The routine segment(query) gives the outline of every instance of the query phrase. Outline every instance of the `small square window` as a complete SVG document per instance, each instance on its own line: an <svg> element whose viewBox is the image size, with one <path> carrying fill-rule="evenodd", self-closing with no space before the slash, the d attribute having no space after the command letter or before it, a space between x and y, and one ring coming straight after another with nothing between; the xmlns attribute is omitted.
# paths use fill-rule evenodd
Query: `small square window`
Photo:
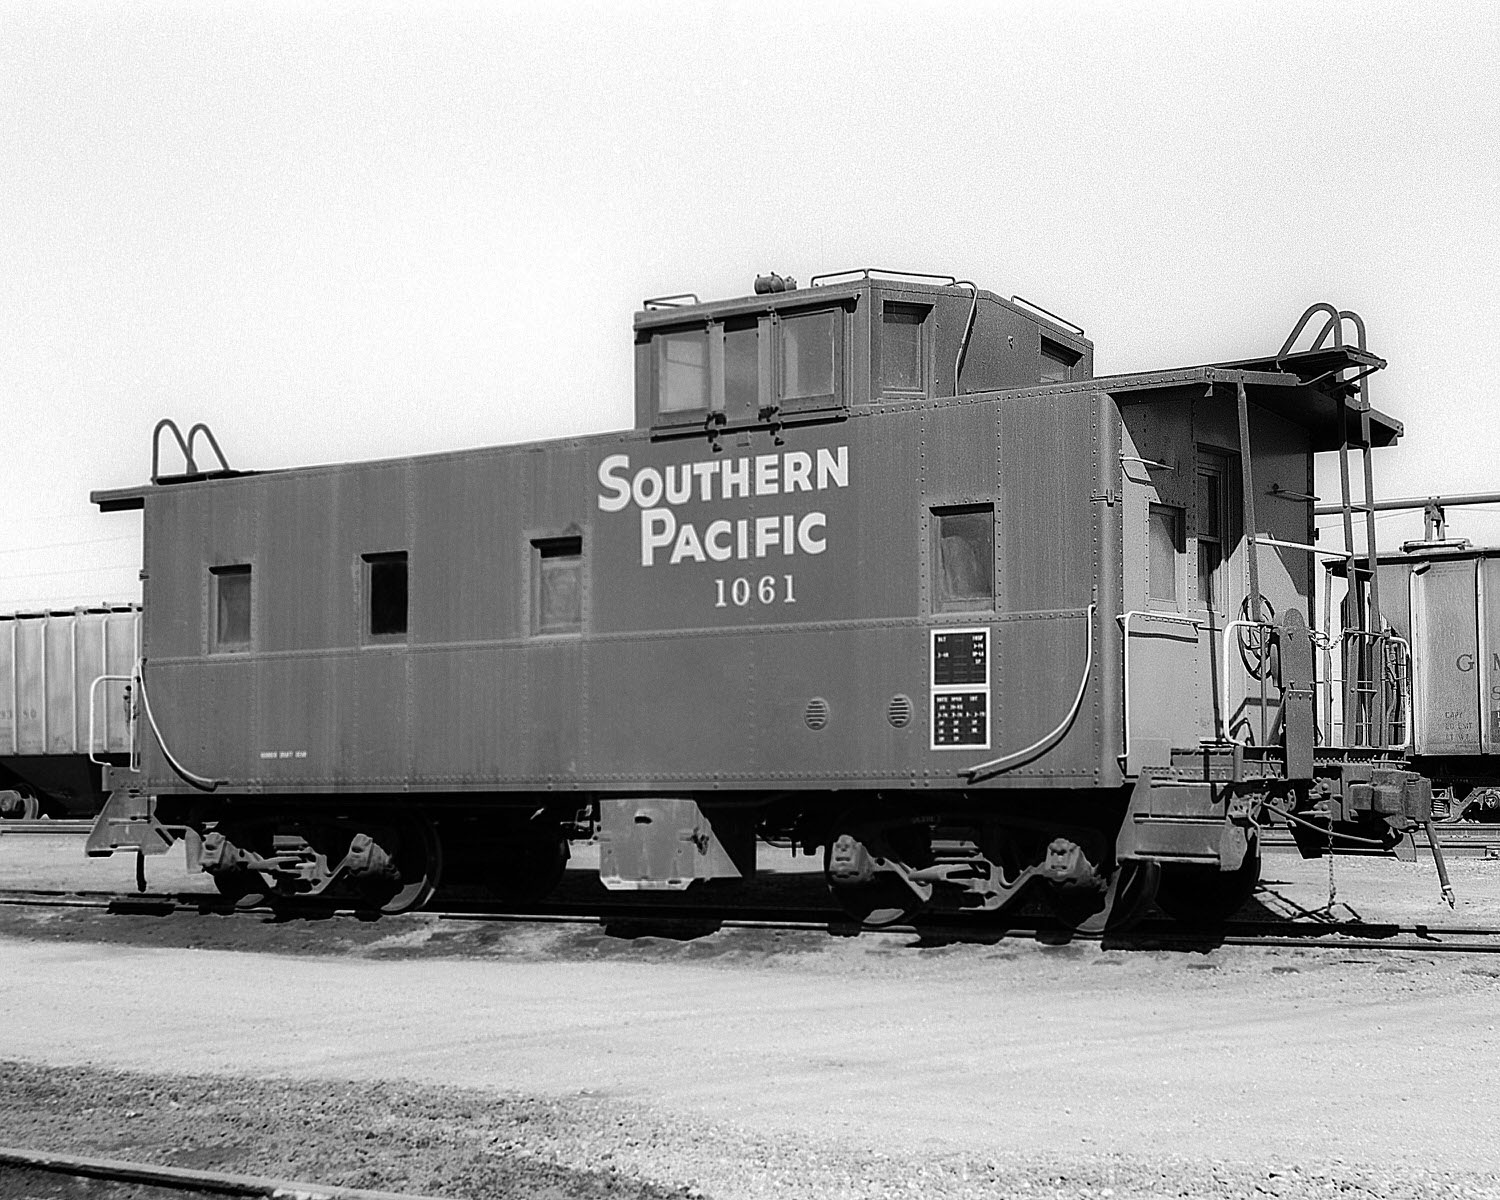
<svg viewBox="0 0 1500 1200"><path fill-rule="evenodd" d="M933 593L934 611L943 612L993 608L995 598L994 517L993 504L933 508Z"/></svg>
<svg viewBox="0 0 1500 1200"><path fill-rule="evenodd" d="M535 539L532 543L533 569L533 629L538 634L580 633L582 626L582 539L578 536Z"/></svg>
<svg viewBox="0 0 1500 1200"><path fill-rule="evenodd" d="M675 413L706 409L708 405L708 342L706 330L700 329L659 334L655 339L657 362L658 410L662 413Z"/></svg>
<svg viewBox="0 0 1500 1200"><path fill-rule="evenodd" d="M828 310L783 317L780 323L780 400L787 401L835 398L838 336L841 329L841 310Z"/></svg>
<svg viewBox="0 0 1500 1200"><path fill-rule="evenodd" d="M880 335L880 391L888 393L925 394L924 347L924 330L928 309L920 306L887 302L883 307Z"/></svg>
<svg viewBox="0 0 1500 1200"><path fill-rule="evenodd" d="M249 650L252 639L252 568L248 563L210 568L215 616L213 646L213 652L232 652Z"/></svg>
<svg viewBox="0 0 1500 1200"><path fill-rule="evenodd" d="M404 640L408 633L408 555L406 551L364 554L366 598L366 636L372 640Z"/></svg>
<svg viewBox="0 0 1500 1200"><path fill-rule="evenodd" d="M1179 564L1185 552L1183 537L1184 521L1181 507L1156 504L1150 504L1148 521L1148 596L1151 601L1177 606L1179 600L1178 581Z"/></svg>
<svg viewBox="0 0 1500 1200"><path fill-rule="evenodd" d="M1062 345L1043 338L1041 342L1039 382L1045 384L1067 382L1071 380L1073 367L1079 362L1081 354Z"/></svg>

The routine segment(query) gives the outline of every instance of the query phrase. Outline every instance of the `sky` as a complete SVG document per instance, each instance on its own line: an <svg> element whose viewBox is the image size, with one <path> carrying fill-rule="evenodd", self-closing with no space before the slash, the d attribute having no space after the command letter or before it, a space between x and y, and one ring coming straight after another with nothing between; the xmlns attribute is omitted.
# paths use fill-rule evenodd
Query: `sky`
<svg viewBox="0 0 1500 1200"><path fill-rule="evenodd" d="M643 297L692 290L707 299L743 295L764 271L798 277L866 266L959 275L1003 295L1020 294L1087 328L1098 375L1272 354L1307 305L1324 300L1364 316L1371 349L1391 364L1370 381L1373 404L1406 423L1404 444L1376 457L1376 492L1386 497L1500 490L1500 448L1486 368L1500 357L1500 9L1481 3L770 3L495 4L95 3L0 0L0 424L8 451L0 491L0 612L139 598L140 514L98 514L89 491L147 482L155 422L208 423L232 467L260 469L384 457L620 429L632 424L632 317ZM1449 513L1452 534L1500 545L1500 505ZM1415 513L1380 521L1383 547L1422 533ZM1320 466L1319 494L1337 497L1333 460Z"/></svg>

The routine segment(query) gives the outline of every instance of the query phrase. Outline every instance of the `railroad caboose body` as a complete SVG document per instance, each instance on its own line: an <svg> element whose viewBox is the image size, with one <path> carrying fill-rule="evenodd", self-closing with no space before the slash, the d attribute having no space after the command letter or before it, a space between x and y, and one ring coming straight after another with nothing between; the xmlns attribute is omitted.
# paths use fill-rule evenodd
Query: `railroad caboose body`
<svg viewBox="0 0 1500 1200"><path fill-rule="evenodd" d="M1037 309L951 280L884 279L867 272L798 290L778 280L752 297L704 305L687 296L648 303L636 319L636 428L623 433L376 462L257 473L196 471L95 497L104 508L144 508L145 608L140 688L152 734L90 845L104 853L152 829L183 837L227 892L316 892L347 885L396 908L421 902L447 870L484 871L506 891L536 893L557 875L570 836L596 835L610 886L661 889L751 872L756 834L778 833L825 854L830 885L856 915L878 921L929 904L997 909L1035 880L1069 921L1096 922L1164 882L1199 907L1253 875L1265 808L1380 826L1393 841L1428 813L1417 781L1388 769L1379 812L1342 785L1345 767L1314 751L1312 455L1394 442L1400 426L1363 406L1349 376L1382 364L1360 348L1322 348L1255 361L1095 379L1084 332Z"/></svg>

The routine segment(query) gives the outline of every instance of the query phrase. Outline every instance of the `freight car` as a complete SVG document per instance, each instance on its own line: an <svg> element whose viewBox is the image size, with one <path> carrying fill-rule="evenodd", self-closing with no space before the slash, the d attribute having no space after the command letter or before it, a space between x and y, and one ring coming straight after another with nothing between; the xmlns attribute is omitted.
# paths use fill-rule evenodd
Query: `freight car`
<svg viewBox="0 0 1500 1200"><path fill-rule="evenodd" d="M1432 780L1434 815L1439 822L1500 821L1500 548L1476 548L1465 540L1444 538L1441 523L1429 521L1429 537L1375 557L1383 623L1391 631L1395 652L1378 661L1345 661L1344 673L1368 686L1372 667L1382 670L1389 682L1381 715L1392 739L1406 745L1410 767ZM1386 501L1376 507L1430 507L1471 501L1469 497L1435 497L1425 501ZM1347 587L1349 567L1342 561L1329 564L1329 575ZM1370 575L1369 558L1354 559L1355 574ZM1330 729L1339 729L1339 716L1324 716Z"/></svg>
<svg viewBox="0 0 1500 1200"><path fill-rule="evenodd" d="M139 657L139 605L123 604L0 615L0 818L95 817L105 802L104 768L130 766L130 738L127 685Z"/></svg>
<svg viewBox="0 0 1500 1200"><path fill-rule="evenodd" d="M748 297L705 303L690 294L649 300L635 316L635 428L621 433L353 464L254 473L199 465L174 425L187 470L93 497L103 510L143 509L145 619L136 685L143 725L137 775L121 772L88 848L161 850L178 838L226 894L351 895L391 912L423 904L445 874L483 875L504 895L538 896L559 877L572 838L596 836L606 885L646 891L751 874L757 835L782 837L823 856L829 887L852 914L875 925L926 908L998 910L1031 893L1080 929L1124 919L1150 897L1184 920L1220 918L1246 898L1259 873L1258 828L1275 818L1318 830L1328 846L1400 848L1430 815L1430 791L1385 742L1332 747L1315 741L1313 454L1371 452L1396 442L1401 425L1369 407L1363 379L1385 363L1365 349L1358 318L1323 305L1309 311L1280 352L1253 360L1096 378L1085 331L1037 307L951 278L864 271L816 279L807 287L770 275ZM1322 331L1299 351L1298 334L1322 313Z"/></svg>

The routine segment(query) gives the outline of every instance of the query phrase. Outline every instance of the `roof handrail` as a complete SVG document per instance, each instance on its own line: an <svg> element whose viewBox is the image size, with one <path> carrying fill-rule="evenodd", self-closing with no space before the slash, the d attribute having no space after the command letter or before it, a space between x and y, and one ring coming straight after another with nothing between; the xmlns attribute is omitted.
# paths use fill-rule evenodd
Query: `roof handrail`
<svg viewBox="0 0 1500 1200"><path fill-rule="evenodd" d="M205 437L218 460L222 471L231 471L212 431L205 423L199 422L192 426L185 439L177 423L170 418L162 418L155 426L152 437L152 462L151 481L154 486L163 479L160 469L160 457L161 435L164 430L171 433L183 456L185 468L184 475L195 476L205 473L198 467L193 451L200 433Z"/></svg>

